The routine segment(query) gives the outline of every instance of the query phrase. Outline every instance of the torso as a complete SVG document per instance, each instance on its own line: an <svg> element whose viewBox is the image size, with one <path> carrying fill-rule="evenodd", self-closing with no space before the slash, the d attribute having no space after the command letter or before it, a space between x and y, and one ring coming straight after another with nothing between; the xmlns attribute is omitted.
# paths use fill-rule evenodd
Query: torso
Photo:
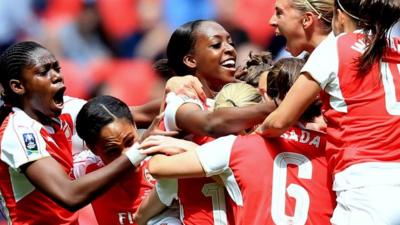
<svg viewBox="0 0 400 225"><path fill-rule="evenodd" d="M71 135L66 136L65 131L70 130L72 125L72 121L66 117L59 121L59 129L53 130L46 129L41 124L27 116L24 112L18 109L12 109L15 111L9 115L0 127L1 149L1 154L0 171L1 175L0 188L4 207L3 211L12 222L12 224L77 224L77 214L68 211L60 206L38 190L30 183L25 175L20 170L20 166L33 161L41 159L45 157L53 157L61 166L68 175L72 178Z"/></svg>

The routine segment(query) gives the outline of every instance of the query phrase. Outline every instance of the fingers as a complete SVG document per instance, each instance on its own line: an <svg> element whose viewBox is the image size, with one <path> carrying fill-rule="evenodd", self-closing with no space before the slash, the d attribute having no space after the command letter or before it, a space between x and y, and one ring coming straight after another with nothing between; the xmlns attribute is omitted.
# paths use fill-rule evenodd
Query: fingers
<svg viewBox="0 0 400 225"><path fill-rule="evenodd" d="M263 126L264 125L261 125L253 132L259 135L264 136L264 130L265 130Z"/></svg>
<svg viewBox="0 0 400 225"><path fill-rule="evenodd" d="M195 77L192 76L192 79L191 86L195 91L197 95L200 99L200 100L204 101L206 100L206 96L204 91L203 88L203 87L199 79Z"/></svg>
<svg viewBox="0 0 400 225"><path fill-rule="evenodd" d="M180 133L177 131L168 131L156 130L152 132L151 135L169 136L170 137L178 135Z"/></svg>
<svg viewBox="0 0 400 225"><path fill-rule="evenodd" d="M161 113L154 118L151 124L148 129L151 130L151 129L159 126L164 116L164 112Z"/></svg>
<svg viewBox="0 0 400 225"><path fill-rule="evenodd" d="M151 146L158 145L161 143L166 142L168 137L163 136L159 135L152 135L148 137L140 144L141 149L142 148L147 148Z"/></svg>
<svg viewBox="0 0 400 225"><path fill-rule="evenodd" d="M202 85L198 78L191 75L185 75L187 76L179 77L173 77L168 80L166 86L166 92L174 92L179 95L183 95L187 96L191 98L198 98L202 100L206 100L206 96L203 90Z"/></svg>
<svg viewBox="0 0 400 225"><path fill-rule="evenodd" d="M141 154L152 155L156 154L157 153L164 153L161 150L163 149L159 146L157 145L155 146L149 147L145 149L141 149L140 152Z"/></svg>

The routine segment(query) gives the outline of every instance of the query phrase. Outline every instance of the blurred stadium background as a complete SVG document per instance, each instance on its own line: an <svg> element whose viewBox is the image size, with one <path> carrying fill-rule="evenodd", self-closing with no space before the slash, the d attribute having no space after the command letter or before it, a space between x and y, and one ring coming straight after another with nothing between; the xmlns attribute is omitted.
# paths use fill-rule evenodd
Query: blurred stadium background
<svg viewBox="0 0 400 225"><path fill-rule="evenodd" d="M110 94L120 98L131 105L138 105L161 96L165 79L152 71L152 63L156 60L162 58L171 33L181 24L196 19L210 19L219 21L232 35L239 54L238 63L242 63L250 50L270 50L274 55L278 54L284 43L282 38L275 37L273 29L269 26L268 21L274 11L274 0L269 0L0 0L0 51L4 50L13 43L24 40L36 40L51 50L61 62L62 70L67 87L67 94L73 96L87 99L99 94Z"/></svg>

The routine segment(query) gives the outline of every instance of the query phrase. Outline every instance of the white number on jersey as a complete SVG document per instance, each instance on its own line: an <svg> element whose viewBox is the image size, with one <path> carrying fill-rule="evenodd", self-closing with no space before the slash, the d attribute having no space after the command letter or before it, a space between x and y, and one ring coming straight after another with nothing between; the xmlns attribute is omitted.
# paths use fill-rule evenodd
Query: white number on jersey
<svg viewBox="0 0 400 225"><path fill-rule="evenodd" d="M396 93L396 86L394 83L394 77L395 77L399 78L400 64L396 65L390 65L389 63L383 62L381 64L381 71L383 82L385 94L385 98L386 108L389 114L392 115L400 115L400 103L398 100L397 102ZM399 86L399 84L396 85Z"/></svg>
<svg viewBox="0 0 400 225"><path fill-rule="evenodd" d="M310 201L309 195L305 189L299 185L295 184L290 184L286 190L287 176L287 168L289 163L298 166L298 177L302 179L312 179L312 165L310 161L306 156L295 153L283 152L278 154L274 160L273 173L272 198L271 207L272 220L278 225L285 224L297 224L295 225L306 224ZM288 195L296 199L296 204L293 217L285 214L285 196L287 190Z"/></svg>
<svg viewBox="0 0 400 225"><path fill-rule="evenodd" d="M227 223L226 207L225 200L224 187L216 183L208 183L204 185L202 189L202 193L207 197L211 197L212 200L213 212L214 225L226 225Z"/></svg>

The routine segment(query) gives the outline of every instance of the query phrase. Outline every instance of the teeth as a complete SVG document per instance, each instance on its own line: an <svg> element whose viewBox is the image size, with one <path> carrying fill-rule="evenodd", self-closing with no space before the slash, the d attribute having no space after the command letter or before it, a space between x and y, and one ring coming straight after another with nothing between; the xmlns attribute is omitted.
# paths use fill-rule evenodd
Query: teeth
<svg viewBox="0 0 400 225"><path fill-rule="evenodd" d="M235 64L235 61L232 59L228 60L227 60L222 63L222 66L231 66L229 67L233 66L234 68Z"/></svg>

